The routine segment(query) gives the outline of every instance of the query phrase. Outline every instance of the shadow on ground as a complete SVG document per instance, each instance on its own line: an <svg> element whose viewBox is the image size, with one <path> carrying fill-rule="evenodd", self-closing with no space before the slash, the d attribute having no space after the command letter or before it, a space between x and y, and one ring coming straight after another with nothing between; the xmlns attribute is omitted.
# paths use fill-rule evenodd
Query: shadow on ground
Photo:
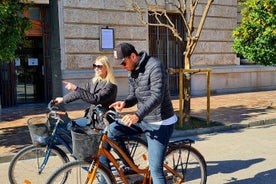
<svg viewBox="0 0 276 184"><path fill-rule="evenodd" d="M271 113L275 113L276 115L276 110L272 108L266 107L258 107L251 108L244 106L230 106L228 107L219 107L215 109L211 109L210 112L210 120L215 122L230 123L239 123L243 121L255 120L254 119L254 118L264 116ZM207 119L206 117L207 110L204 110L196 111L191 110L191 115L193 116L202 118Z"/></svg>
<svg viewBox="0 0 276 184"><path fill-rule="evenodd" d="M18 120L24 117L29 116L35 115L44 114L49 112L49 109L47 107L48 104L41 103L39 104L34 104L20 105L13 107L6 108L2 108L0 111L0 122L5 121L13 121ZM73 103L72 103L61 106L61 108L67 111L85 110L89 105L85 103L77 102Z"/></svg>
<svg viewBox="0 0 276 184"><path fill-rule="evenodd" d="M29 133L28 127L26 126L20 126L22 127L10 128L4 128L0 129L0 143L1 147L9 149L11 153L15 153L17 152L28 144L32 144L31 139Z"/></svg>
<svg viewBox="0 0 276 184"><path fill-rule="evenodd" d="M250 167L255 164L257 164L265 160L264 158L255 158L257 159L243 160L235 160L219 161L215 161L207 162L207 170L208 176L214 175L220 173L224 174L225 173L234 173L245 169ZM239 184L268 183L273 183L273 181L276 181L276 168L272 170L266 171L258 174L251 178L241 179L234 177L230 177L228 181L224 183L231 184Z"/></svg>

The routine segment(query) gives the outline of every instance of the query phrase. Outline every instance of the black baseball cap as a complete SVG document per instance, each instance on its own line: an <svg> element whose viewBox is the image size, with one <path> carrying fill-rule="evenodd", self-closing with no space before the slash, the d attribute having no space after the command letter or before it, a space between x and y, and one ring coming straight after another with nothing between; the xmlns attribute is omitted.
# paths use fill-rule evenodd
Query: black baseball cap
<svg viewBox="0 0 276 184"><path fill-rule="evenodd" d="M122 43L118 45L117 45L114 50L114 65L116 66L120 65L123 61L124 58L128 57L133 53L137 54L137 52L134 46L128 43Z"/></svg>

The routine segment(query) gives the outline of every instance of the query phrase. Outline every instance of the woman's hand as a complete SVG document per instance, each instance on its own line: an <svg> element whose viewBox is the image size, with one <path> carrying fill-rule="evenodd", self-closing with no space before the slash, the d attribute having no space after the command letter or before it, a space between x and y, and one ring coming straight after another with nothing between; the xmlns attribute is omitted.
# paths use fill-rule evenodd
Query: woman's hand
<svg viewBox="0 0 276 184"><path fill-rule="evenodd" d="M75 84L65 81L62 81L63 84L65 84L65 89L69 90L74 91L78 88L77 87Z"/></svg>
<svg viewBox="0 0 276 184"><path fill-rule="evenodd" d="M57 97L54 101L56 106L57 105L58 105L63 102L63 97Z"/></svg>

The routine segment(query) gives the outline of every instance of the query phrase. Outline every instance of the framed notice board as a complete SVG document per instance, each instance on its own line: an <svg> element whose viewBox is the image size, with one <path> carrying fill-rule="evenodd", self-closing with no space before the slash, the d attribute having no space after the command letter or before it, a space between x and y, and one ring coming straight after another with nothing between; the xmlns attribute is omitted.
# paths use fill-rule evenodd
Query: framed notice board
<svg viewBox="0 0 276 184"><path fill-rule="evenodd" d="M107 28L101 28L100 37L100 50L113 50L114 48L114 29L112 28L105 27Z"/></svg>

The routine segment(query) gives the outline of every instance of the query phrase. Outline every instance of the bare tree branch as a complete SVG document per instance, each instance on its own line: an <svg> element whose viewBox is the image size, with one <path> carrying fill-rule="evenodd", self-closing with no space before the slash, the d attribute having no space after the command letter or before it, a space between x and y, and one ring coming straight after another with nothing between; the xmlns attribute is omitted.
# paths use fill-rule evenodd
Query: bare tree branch
<svg viewBox="0 0 276 184"><path fill-rule="evenodd" d="M158 23L148 23L148 25L153 26L160 26L165 27L172 31L173 35L182 42L183 40L182 36L180 36L180 35L177 29L176 29L174 24L169 17L166 10L162 10L161 12L156 11L156 9L148 9L152 12L148 14L154 16L157 22ZM160 18L161 18L164 17L167 21L166 23L162 22Z"/></svg>
<svg viewBox="0 0 276 184"><path fill-rule="evenodd" d="M212 3L213 3L214 0L208 0L207 5L206 4L205 9L202 15L201 20L197 29L197 30L195 38L198 40L199 38L203 27L208 13ZM197 44L197 40L192 47L191 49L191 53L193 53Z"/></svg>
<svg viewBox="0 0 276 184"><path fill-rule="evenodd" d="M185 47L185 51L183 52L184 60L184 69L191 69L191 57L194 51L197 44L204 24L210 7L214 0L208 0L205 8L201 18L199 24L195 26L195 16L197 7L199 3L199 0L164 0L164 4L160 4L161 2L156 0L144 0L147 9L143 11L137 2L135 2L139 0L132 0L131 6L133 11L137 13L139 18L144 25L155 26L159 26L164 27L169 29L172 33ZM184 117L185 122L188 123L190 115L190 104L191 84L191 80L190 76L185 75L184 90L184 101L183 105ZM170 18L169 14L172 10L173 13L178 13L181 17L186 31L187 41L180 34L176 27L176 26ZM148 12L148 16L153 16L157 22L154 23L150 23L144 19L144 15ZM197 34L193 35L194 27L197 27L196 33ZM151 4L147 3L150 1Z"/></svg>
<svg viewBox="0 0 276 184"><path fill-rule="evenodd" d="M208 0L205 9L203 13L195 35L193 35L195 25L194 24L196 10L200 0L164 0L164 4L161 4L160 1L154 0L150 4L148 0L144 0L147 9L145 10L142 9L137 2L137 0L131 0L131 10L137 13L138 17L142 24L152 26L156 26L168 28L177 39L184 44L187 44L184 53L184 63L185 69L190 69L190 58L194 51L198 41L204 24L210 7L214 0ZM166 8L170 6L174 9L172 10L177 13L181 16L185 30L187 34L187 38L184 38L182 36L179 32L170 18L168 14L170 11ZM153 16L157 23L150 23L146 20L145 20L144 16L147 11L149 16ZM184 42L185 39L187 39L187 42Z"/></svg>

